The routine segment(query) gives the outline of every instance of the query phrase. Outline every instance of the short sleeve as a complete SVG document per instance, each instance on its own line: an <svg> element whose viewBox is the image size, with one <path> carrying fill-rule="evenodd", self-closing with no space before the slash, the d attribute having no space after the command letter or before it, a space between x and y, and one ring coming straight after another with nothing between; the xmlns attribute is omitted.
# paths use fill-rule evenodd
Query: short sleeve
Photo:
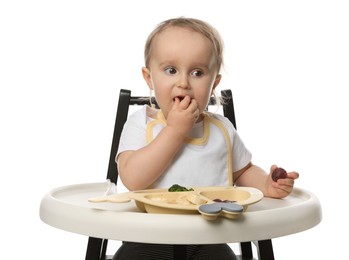
<svg viewBox="0 0 349 260"><path fill-rule="evenodd" d="M235 172L243 168L249 163L250 163L252 159L252 155L250 151L247 149L239 135L235 129L234 127L233 130L235 132L233 142L233 172Z"/></svg>
<svg viewBox="0 0 349 260"><path fill-rule="evenodd" d="M233 172L240 170L245 167L248 163L250 163L252 159L252 155L251 153L246 147L238 133L231 122L225 117L215 113L215 117L223 123L228 131L231 139L232 141L232 154L233 158L232 162L233 166Z"/></svg>
<svg viewBox="0 0 349 260"><path fill-rule="evenodd" d="M118 150L116 157L117 162L118 155L124 151L137 150L145 146L146 144L146 109L144 106L143 108L135 112L129 116L123 128L120 139Z"/></svg>

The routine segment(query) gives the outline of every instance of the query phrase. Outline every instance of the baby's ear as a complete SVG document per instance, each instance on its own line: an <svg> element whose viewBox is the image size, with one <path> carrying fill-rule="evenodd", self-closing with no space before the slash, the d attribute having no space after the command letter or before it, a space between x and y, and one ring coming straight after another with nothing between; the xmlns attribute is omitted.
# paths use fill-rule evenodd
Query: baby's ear
<svg viewBox="0 0 349 260"><path fill-rule="evenodd" d="M142 73L143 77L147 84L150 89L153 90L152 80L151 79L150 70L148 68L144 67L142 67Z"/></svg>
<svg viewBox="0 0 349 260"><path fill-rule="evenodd" d="M222 75L221 74L217 74L216 78L213 85L212 91L216 90L215 89L219 84L222 77Z"/></svg>

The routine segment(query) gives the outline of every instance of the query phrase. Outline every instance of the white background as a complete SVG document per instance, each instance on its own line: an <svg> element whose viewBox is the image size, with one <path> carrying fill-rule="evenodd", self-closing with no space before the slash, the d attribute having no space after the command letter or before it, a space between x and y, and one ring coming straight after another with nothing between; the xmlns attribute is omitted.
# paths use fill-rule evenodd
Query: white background
<svg viewBox="0 0 349 260"><path fill-rule="evenodd" d="M45 224L39 219L39 204L44 194L55 187L79 183L104 181L106 173L118 95L120 88L132 89L135 95L148 95L148 90L141 76L144 43L147 36L157 23L165 19L180 16L196 17L207 21L220 31L225 42L225 68L219 90L229 88L233 90L237 117L238 131L254 156L253 162L266 169L275 163L289 170L296 170L302 175L295 185L314 192L322 202L323 218L321 224L308 231L273 240L276 259L342 259L348 256L345 240L339 238L339 234L347 236L349 230L347 217L342 211L347 208L348 160L348 124L349 50L349 8L346 1L297 0L291 1L196 1L192 0L162 1L79 1L75 0L47 1L13 1L0 2L0 107L1 123L0 132L1 215L2 247L0 259L9 259L14 255L28 259L84 259L87 237L56 229Z"/></svg>

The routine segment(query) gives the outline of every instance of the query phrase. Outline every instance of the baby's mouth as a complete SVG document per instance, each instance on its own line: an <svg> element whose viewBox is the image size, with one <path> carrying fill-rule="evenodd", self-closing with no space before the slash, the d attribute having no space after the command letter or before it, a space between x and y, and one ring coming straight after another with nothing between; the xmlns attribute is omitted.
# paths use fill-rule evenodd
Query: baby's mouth
<svg viewBox="0 0 349 260"><path fill-rule="evenodd" d="M179 99L180 103L185 97L186 96L177 96L174 98L174 102L176 99Z"/></svg>

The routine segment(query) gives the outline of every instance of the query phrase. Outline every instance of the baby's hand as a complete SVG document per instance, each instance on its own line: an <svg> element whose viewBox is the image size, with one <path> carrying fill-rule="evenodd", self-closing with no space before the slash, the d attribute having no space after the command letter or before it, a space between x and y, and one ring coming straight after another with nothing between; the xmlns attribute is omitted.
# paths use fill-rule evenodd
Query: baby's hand
<svg viewBox="0 0 349 260"><path fill-rule="evenodd" d="M268 177L267 184L267 192L266 196L274 198L283 198L287 196L292 192L294 184L294 180L298 178L299 174L298 173L293 171L294 172L283 173L283 169L279 168L275 165L273 165L270 170L270 173ZM274 178L276 177L275 173L279 170L278 174L280 174L282 178Z"/></svg>
<svg viewBox="0 0 349 260"><path fill-rule="evenodd" d="M189 96L185 96L182 100L176 97L175 102L172 108L169 112L167 116L167 125L175 130L184 137L189 133L199 116L199 112L198 105L195 99L191 99Z"/></svg>

